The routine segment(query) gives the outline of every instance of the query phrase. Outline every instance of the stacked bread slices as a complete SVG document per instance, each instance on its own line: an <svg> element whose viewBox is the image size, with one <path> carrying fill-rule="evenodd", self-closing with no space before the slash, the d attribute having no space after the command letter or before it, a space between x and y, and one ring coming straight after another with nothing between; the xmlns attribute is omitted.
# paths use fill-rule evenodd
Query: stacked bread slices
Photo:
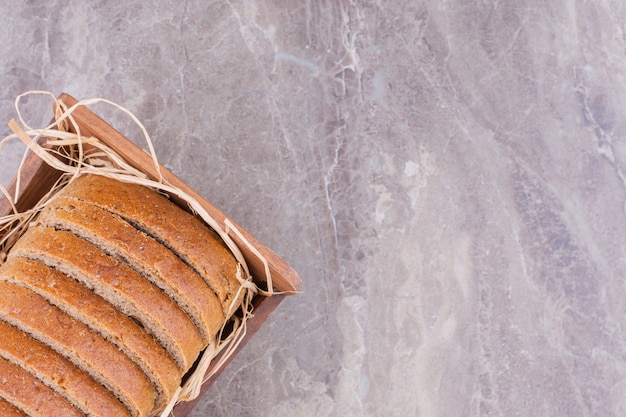
<svg viewBox="0 0 626 417"><path fill-rule="evenodd" d="M44 209L12 248L0 270L0 416L156 416L165 408L181 383L182 378L240 303L237 262L216 234L199 220L152 189L95 175L84 175L71 182Z"/></svg>

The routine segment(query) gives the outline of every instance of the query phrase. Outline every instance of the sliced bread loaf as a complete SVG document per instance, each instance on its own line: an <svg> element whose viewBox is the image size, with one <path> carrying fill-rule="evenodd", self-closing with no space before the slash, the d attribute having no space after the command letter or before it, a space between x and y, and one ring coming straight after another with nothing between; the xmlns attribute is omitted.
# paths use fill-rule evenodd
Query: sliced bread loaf
<svg viewBox="0 0 626 417"><path fill-rule="evenodd" d="M110 255L121 259L133 269L160 288L177 303L194 322L198 328L206 345L220 329L225 319L221 304L216 295L197 273L180 260L175 254L155 240L135 228L118 216L96 206L79 201L75 199L61 197L56 199L43 210L37 219L37 223L63 230L67 230L97 246Z"/></svg>
<svg viewBox="0 0 626 417"><path fill-rule="evenodd" d="M74 406L87 415L92 416L103 416L130 417L129 413L119 400L100 384L96 382L85 372L76 367L73 363L49 347L32 338L20 330L0 320L0 356L6 360L25 369L47 385L58 392ZM6 416L0 405L0 416Z"/></svg>
<svg viewBox="0 0 626 417"><path fill-rule="evenodd" d="M138 323L119 311L111 304L91 291L85 286L62 273L49 267L38 261L11 256L2 267L0 279L27 288L36 293L61 310L97 331L107 340L113 343L135 362L150 379L157 393L157 407L165 406L179 385L183 373L172 358L157 341L144 330Z"/></svg>
<svg viewBox="0 0 626 417"><path fill-rule="evenodd" d="M22 368L0 357L0 397L22 410L32 417L84 417L84 414L74 407L63 397L44 384L31 374Z"/></svg>
<svg viewBox="0 0 626 417"><path fill-rule="evenodd" d="M93 245L68 232L40 226L33 226L25 233L11 250L9 256L27 258L40 261L79 281L112 304L122 312L132 317L142 324L164 347L172 356L184 372L190 368L201 350L203 344L199 332L188 316L162 291L131 269Z"/></svg>
<svg viewBox="0 0 626 417"><path fill-rule="evenodd" d="M129 410L133 416L147 416L153 410L155 403L155 392L149 380L137 366L123 353L112 344L104 339L96 332L50 304L46 300L30 290L4 281L0 281L0 319L18 328L32 337L48 345L71 361L112 392Z"/></svg>
<svg viewBox="0 0 626 417"><path fill-rule="evenodd" d="M215 232L195 217L152 189L140 185L125 183L99 175L84 175L75 180L63 189L62 194L103 208L122 217L131 224L146 233L177 254L182 260L199 273L218 295L224 306L224 312L232 311L231 306L235 309L239 301L236 296L241 285L236 277L237 263L233 256Z"/></svg>

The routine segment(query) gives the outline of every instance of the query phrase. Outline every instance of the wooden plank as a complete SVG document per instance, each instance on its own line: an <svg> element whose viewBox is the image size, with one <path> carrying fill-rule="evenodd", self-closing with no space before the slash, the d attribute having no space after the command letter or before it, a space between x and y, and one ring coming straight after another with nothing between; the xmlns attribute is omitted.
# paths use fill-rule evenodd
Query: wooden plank
<svg viewBox="0 0 626 417"><path fill-rule="evenodd" d="M41 199L52 187L62 174L44 162L33 153L29 151L22 167L20 182L20 191L18 200L15 207L21 212L34 207ZM0 216L5 216L13 212L12 208L8 200L3 196L0 200ZM15 195L15 191L17 186L17 177L14 177L7 188L10 195ZM39 143L45 146L45 138L40 138Z"/></svg>

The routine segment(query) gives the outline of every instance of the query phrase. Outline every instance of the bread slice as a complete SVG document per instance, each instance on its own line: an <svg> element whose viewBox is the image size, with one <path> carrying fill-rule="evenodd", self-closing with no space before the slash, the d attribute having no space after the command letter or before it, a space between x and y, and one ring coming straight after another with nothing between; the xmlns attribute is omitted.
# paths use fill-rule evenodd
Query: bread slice
<svg viewBox="0 0 626 417"><path fill-rule="evenodd" d="M0 357L26 370L35 376L45 384L60 394L75 407L87 415L94 416L105 416L130 417L129 413L119 400L101 385L96 382L85 372L76 367L73 363L49 347L30 337L25 333L1 320L0 321ZM0 416L4 416L9 413L4 413L0 403Z"/></svg>
<svg viewBox="0 0 626 417"><path fill-rule="evenodd" d="M37 294L25 288L6 282L0 282L0 319L20 329L65 356L112 392L129 410L133 416L147 416L153 409L155 402L155 393L150 381L136 365L124 354L112 344L103 339L100 335L85 325L50 304Z"/></svg>
<svg viewBox="0 0 626 417"><path fill-rule="evenodd" d="M22 368L0 357L0 397L23 410L29 415L33 417L85 417L82 413L61 396L45 385L31 374Z"/></svg>
<svg viewBox="0 0 626 417"><path fill-rule="evenodd" d="M236 277L237 261L215 232L195 217L152 189L140 185L125 183L99 175L82 175L69 184L62 190L62 194L103 208L122 217L135 227L143 231L171 250L200 275L219 296L226 312L235 310L240 301L237 294L241 285Z"/></svg>
<svg viewBox="0 0 626 417"><path fill-rule="evenodd" d="M51 304L97 331L107 340L113 343L136 363L150 379L157 393L156 407L161 408L167 404L180 384L182 373L173 359L156 340L152 337L135 321L120 312L111 304L80 283L60 272L48 267L41 262L11 256L2 267L0 279L29 289L42 297Z"/></svg>
<svg viewBox="0 0 626 417"><path fill-rule="evenodd" d="M37 226L33 226L19 239L9 253L9 257L22 257L40 261L80 282L115 306L119 310L140 322L163 346L172 356L183 371L187 371L192 365L202 348L201 336L192 321L166 294L128 267L106 254L102 250L67 231L58 231L52 228Z"/></svg>
<svg viewBox="0 0 626 417"><path fill-rule="evenodd" d="M178 304L193 321L202 336L205 346L211 341L223 325L225 318L221 303L214 292L207 285L200 276L185 264L172 252L152 238L135 228L118 216L98 207L69 198L60 197L56 199L43 210L37 219L37 223L61 230L67 230L97 246L110 255L120 259L160 288Z"/></svg>
<svg viewBox="0 0 626 417"><path fill-rule="evenodd" d="M28 417L28 415L23 411L17 408L10 403L6 400L0 397L0 416L5 417Z"/></svg>

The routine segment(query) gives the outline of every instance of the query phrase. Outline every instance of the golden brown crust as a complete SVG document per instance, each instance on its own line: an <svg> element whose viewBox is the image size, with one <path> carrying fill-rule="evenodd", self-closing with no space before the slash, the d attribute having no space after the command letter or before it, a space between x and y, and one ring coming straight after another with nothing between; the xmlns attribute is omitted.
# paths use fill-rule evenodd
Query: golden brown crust
<svg viewBox="0 0 626 417"><path fill-rule="evenodd" d="M30 228L17 242L8 256L17 256L40 260L45 263L81 282L93 291L114 305L121 311L135 318L162 343L168 352L170 352L185 372L190 368L202 348L202 341L197 329L193 323L168 296L128 267L111 257L95 246L65 231L60 231L50 228L37 226Z"/></svg>
<svg viewBox="0 0 626 417"><path fill-rule="evenodd" d="M23 410L29 415L35 417L84 417L84 414L74 407L65 399L22 368L0 357L0 397L13 404Z"/></svg>
<svg viewBox="0 0 626 417"><path fill-rule="evenodd" d="M0 320L0 356L9 361L23 368L57 391L72 404L86 414L102 416L131 417L126 408L107 390L101 385L96 382L85 372L79 369L64 357L49 347L33 339L20 330ZM0 416L6 416L0 405Z"/></svg>
<svg viewBox="0 0 626 417"><path fill-rule="evenodd" d="M7 417L29 417L24 411L20 410L14 406L6 400L0 397L0 416Z"/></svg>
<svg viewBox="0 0 626 417"><path fill-rule="evenodd" d="M155 400L154 390L149 380L131 360L112 344L103 339L98 333L63 312L32 291L7 282L0 282L0 317L6 322L29 334L34 338L50 346L55 350L69 359L114 393L135 416L147 416L154 406Z"/></svg>
<svg viewBox="0 0 626 417"><path fill-rule="evenodd" d="M175 362L162 346L133 320L121 313L111 304L91 291L80 283L38 261L22 258L10 257L2 267L1 279L28 288L73 317L97 331L123 351L148 375L160 394L157 400L157 407L165 406L180 383L182 374Z"/></svg>
<svg viewBox="0 0 626 417"><path fill-rule="evenodd" d="M232 304L238 302L235 298L240 285L236 277L237 262L218 236L198 219L153 190L136 184L130 184L97 175L84 175L75 180L63 189L62 194L96 205L121 216L172 250L201 275L217 293L224 306L224 311L229 311Z"/></svg>
<svg viewBox="0 0 626 417"><path fill-rule="evenodd" d="M207 285L202 278L180 260L173 252L135 228L118 216L96 206L69 198L60 197L56 199L42 211L37 220L38 223L59 229L67 230L99 247L111 255L123 259L127 264L167 293L193 320L203 336L205 346L217 334L225 319L220 302L214 292Z"/></svg>
<svg viewBox="0 0 626 417"><path fill-rule="evenodd" d="M218 236L201 221L152 189L88 174L73 181L48 205L10 251L7 262L0 269L0 339L10 339L10 343L0 347L0 357L27 370L52 387L86 414L124 416L83 394L91 389L87 379L115 398L119 407L126 407L133 417L151 417L158 414L181 382L182 375L191 368L202 349L216 334L239 303L241 284L237 278L237 261Z"/></svg>

